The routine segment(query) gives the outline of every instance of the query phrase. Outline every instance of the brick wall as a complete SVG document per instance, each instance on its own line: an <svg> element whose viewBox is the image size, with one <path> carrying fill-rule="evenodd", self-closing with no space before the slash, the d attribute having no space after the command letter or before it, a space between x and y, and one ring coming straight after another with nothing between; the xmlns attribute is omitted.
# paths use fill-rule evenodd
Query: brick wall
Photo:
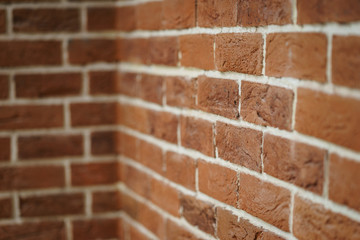
<svg viewBox="0 0 360 240"><path fill-rule="evenodd" d="M360 74L360 2L356 0L191 0L133 1L79 0L0 0L0 239L119 239L130 240L153 239L167 240L198 239L214 240L241 239L360 239Z"/></svg>

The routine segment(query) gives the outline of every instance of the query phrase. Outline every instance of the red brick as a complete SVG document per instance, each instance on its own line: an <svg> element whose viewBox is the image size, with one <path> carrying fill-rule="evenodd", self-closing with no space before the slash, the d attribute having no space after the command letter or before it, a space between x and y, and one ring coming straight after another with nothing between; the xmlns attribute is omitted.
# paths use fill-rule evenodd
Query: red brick
<svg viewBox="0 0 360 240"><path fill-rule="evenodd" d="M114 94L120 92L120 85L118 76L118 72L114 71L94 71L89 73L89 83L90 93L93 95L101 95Z"/></svg>
<svg viewBox="0 0 360 240"><path fill-rule="evenodd" d="M118 219L93 219L89 220L79 220L73 221L72 226L73 224L73 239L76 240L89 239L87 240L104 239L118 239L118 229L119 223Z"/></svg>
<svg viewBox="0 0 360 240"><path fill-rule="evenodd" d="M141 141L139 142L138 153L138 161L145 166L148 167L157 172L162 172L163 164L163 156L162 149L159 147L151 143L145 141Z"/></svg>
<svg viewBox="0 0 360 240"><path fill-rule="evenodd" d="M1 137L0 140L0 162L5 161L9 161L11 157L11 147L10 138L6 137Z"/></svg>
<svg viewBox="0 0 360 240"><path fill-rule="evenodd" d="M0 49L3 49L0 53L0 66L3 67L37 66L48 65L60 65L62 62L61 43L60 41L44 40L33 41L25 40L11 40L7 41L3 40L4 41L0 41Z"/></svg>
<svg viewBox="0 0 360 240"><path fill-rule="evenodd" d="M144 234L144 233L140 231L136 228L132 226L131 225L129 231L130 239L143 240L150 240L152 239Z"/></svg>
<svg viewBox="0 0 360 240"><path fill-rule="evenodd" d="M118 48L118 44L115 40L111 39L73 39L69 41L68 51L69 57L69 62L72 64L78 64L82 65L87 64L99 62L116 62L119 58Z"/></svg>
<svg viewBox="0 0 360 240"><path fill-rule="evenodd" d="M195 0L164 0L163 3L163 27L167 29L181 29L195 27Z"/></svg>
<svg viewBox="0 0 360 240"><path fill-rule="evenodd" d="M262 71L263 51L263 40L261 34L255 33L225 33L216 35L215 40L216 47L215 48L215 61L217 70L224 72L229 71L237 72L256 75L261 75Z"/></svg>
<svg viewBox="0 0 360 240"><path fill-rule="evenodd" d="M149 110L147 116L148 114L148 125L146 131L146 133L150 134L160 139L173 143L177 143L177 135L178 123L179 121L177 116L171 113L167 112L161 112Z"/></svg>
<svg viewBox="0 0 360 240"><path fill-rule="evenodd" d="M125 95L133 97L137 97L139 96L140 82L141 75L139 74L126 72L122 72L118 74L119 83L119 87L120 93Z"/></svg>
<svg viewBox="0 0 360 240"><path fill-rule="evenodd" d="M357 210L360 210L360 187L358 183L360 182L360 178L359 174L360 168L360 163L353 160L347 158L341 157L335 154L331 154L330 157L329 183L329 198L334 201L348 206Z"/></svg>
<svg viewBox="0 0 360 240"><path fill-rule="evenodd" d="M301 133L319 138L354 150L360 151L360 131L358 124L360 121L360 101L353 99L324 93L315 91L309 89L299 88L298 91L298 99L296 109L296 122L295 129Z"/></svg>
<svg viewBox="0 0 360 240"><path fill-rule="evenodd" d="M149 60L151 64L167 65L172 66L176 66L178 62L178 53L179 49L178 44L178 38L176 37L154 37L149 39ZM173 1L179 1L177 0L170 0Z"/></svg>
<svg viewBox="0 0 360 240"><path fill-rule="evenodd" d="M195 160L185 155L183 155L173 152L167 152L166 155L166 174L165 174L167 178L174 182L182 185L192 190L195 190L195 176L196 164Z"/></svg>
<svg viewBox="0 0 360 240"><path fill-rule="evenodd" d="M262 134L260 131L258 131L246 128L241 128L220 122L216 122L216 143L219 157L223 159L231 162L245 167L254 171L261 172L261 156Z"/></svg>
<svg viewBox="0 0 360 240"><path fill-rule="evenodd" d="M10 198L0 198L0 219L9 218L13 217L12 216L12 199ZM0 234L1 232L1 226L0 228ZM2 236L1 234L0 236Z"/></svg>
<svg viewBox="0 0 360 240"><path fill-rule="evenodd" d="M118 53L119 51L121 61L142 64L149 64L151 59L150 52L150 46L151 40L147 38L123 38L118 41ZM157 45L157 49L156 52L153 52L155 58L161 59L161 56L156 56L157 52L162 52L158 55L165 54L166 50L162 49L161 43L157 43L153 40L153 45ZM168 48L170 49L167 54L171 56L164 56L164 58L168 58L171 60L162 60L165 61L172 61L172 58L175 58L175 54L171 52L173 47L169 44Z"/></svg>
<svg viewBox="0 0 360 240"><path fill-rule="evenodd" d="M277 178L291 183L321 195L323 190L324 174L324 162L326 151L304 143L294 141L280 137L268 134L265 134L263 148L264 158L263 162L264 166L264 172Z"/></svg>
<svg viewBox="0 0 360 240"><path fill-rule="evenodd" d="M360 223L350 219L340 214L338 214L326 209L321 205L314 203L296 196L295 199L293 223L293 232L295 236L298 240L317 239L347 239L351 240L360 239Z"/></svg>
<svg viewBox="0 0 360 240"><path fill-rule="evenodd" d="M251 26L278 25L291 24L292 22L291 18L292 12L291 0L240 0L238 4L238 8L237 21L238 25L246 27Z"/></svg>
<svg viewBox="0 0 360 240"><path fill-rule="evenodd" d="M45 158L65 157L70 156L78 156L83 154L83 137L80 135L41 135L37 136L20 137L18 141L19 155L20 159Z"/></svg>
<svg viewBox="0 0 360 240"><path fill-rule="evenodd" d="M236 206L237 202L237 198L238 182L237 173L230 169L203 161L198 161L198 171L199 191L205 194L229 205Z"/></svg>
<svg viewBox="0 0 360 240"><path fill-rule="evenodd" d="M349 87L354 88L360 88L360 73L358 70L360 67L360 60L358 56L360 55L360 36L333 36L332 57L332 82L335 84Z"/></svg>
<svg viewBox="0 0 360 240"><path fill-rule="evenodd" d="M116 191L99 191L97 192L93 192L92 197L92 210L94 213L115 212L119 210L120 210L121 205L120 200L120 196L118 192Z"/></svg>
<svg viewBox="0 0 360 240"><path fill-rule="evenodd" d="M123 181L129 189L141 196L146 198L150 198L151 188L151 176L131 166L127 165L126 164L123 168L123 177L124 177Z"/></svg>
<svg viewBox="0 0 360 240"><path fill-rule="evenodd" d="M266 75L276 77L290 77L302 79L313 80L321 82L326 82L326 67L327 45L327 40L325 35L320 33L272 33L267 35L266 42L266 66L265 71Z"/></svg>
<svg viewBox="0 0 360 240"><path fill-rule="evenodd" d="M143 74L141 78L140 83L139 95L143 100L151 102L162 105L163 93L163 78L162 76L154 75Z"/></svg>
<svg viewBox="0 0 360 240"><path fill-rule="evenodd" d="M184 147L193 149L198 151L206 155L213 157L215 156L214 153L215 149L214 148L213 137L214 139L213 132L213 124L210 122L205 120L192 117L181 117L181 145Z"/></svg>
<svg viewBox="0 0 360 240"><path fill-rule="evenodd" d="M118 108L118 114L119 118L118 120L120 124L133 129L144 133L148 133L149 131L149 126L148 113L150 112L143 108L136 106L121 104L120 104Z"/></svg>
<svg viewBox="0 0 360 240"><path fill-rule="evenodd" d="M7 28L6 25L6 12L5 10L1 10L0 13L0 33L5 33Z"/></svg>
<svg viewBox="0 0 360 240"><path fill-rule="evenodd" d="M0 99L7 99L9 96L9 90L10 92L9 83L9 77L6 75L0 75Z"/></svg>
<svg viewBox="0 0 360 240"><path fill-rule="evenodd" d="M120 153L125 156L133 159L137 159L138 147L138 143L139 141L135 137L128 135L124 133L120 133L118 136L118 147L119 153Z"/></svg>
<svg viewBox="0 0 360 240"><path fill-rule="evenodd" d="M71 112L71 122L72 126L83 126L100 125L104 125L115 124L117 119L116 118L116 102L102 102L100 103L77 103L71 104L70 108Z"/></svg>
<svg viewBox="0 0 360 240"><path fill-rule="evenodd" d="M20 199L20 210L21 216L26 217L51 216L63 215L67 215L84 214L84 198L83 194L77 193L73 193L71 194L57 194L36 196L22 197Z"/></svg>
<svg viewBox="0 0 360 240"><path fill-rule="evenodd" d="M298 0L297 3L297 10L298 14L297 23L302 24L322 23L331 22L338 22L343 23L360 20L360 2L356 0L349 0L345 1L337 0L329 0L325 1L321 0Z"/></svg>
<svg viewBox="0 0 360 240"><path fill-rule="evenodd" d="M14 106L0 106L0 120L1 122L0 129L4 130L5 129L13 130L18 129L33 129L40 128L63 127L63 107L60 105L18 105Z"/></svg>
<svg viewBox="0 0 360 240"><path fill-rule="evenodd" d="M151 190L150 197L152 202L171 214L175 216L179 216L180 205L179 194L177 190L169 185L159 180L153 178L151 181Z"/></svg>
<svg viewBox="0 0 360 240"><path fill-rule="evenodd" d="M136 26L135 11L135 6L126 6L124 7L118 7L120 8L111 7L89 8L87 14L87 20L88 18L87 26L88 31L103 31L120 30L129 31L134 30Z"/></svg>
<svg viewBox="0 0 360 240"><path fill-rule="evenodd" d="M236 81L224 79L212 78L207 77L204 75L198 76L198 86L197 90L198 100L198 106L201 110L212 113L220 115L228 118L235 119L239 118L239 87Z"/></svg>
<svg viewBox="0 0 360 240"><path fill-rule="evenodd" d="M0 172L2 177L0 181L0 189L3 190L32 189L39 188L64 187L65 181L65 177L64 168L61 166L24 166L20 167L1 167Z"/></svg>
<svg viewBox="0 0 360 240"><path fill-rule="evenodd" d="M237 10L238 0L197 0L197 23L199 27L232 27L236 26L237 22Z"/></svg>
<svg viewBox="0 0 360 240"><path fill-rule="evenodd" d="M200 240L200 238L196 237L196 235L190 232L184 228L178 225L171 220L168 220L166 224L166 231L167 239L178 240Z"/></svg>
<svg viewBox="0 0 360 240"><path fill-rule="evenodd" d="M79 9L73 8L63 8L59 9L43 8L41 9L15 9L12 14L13 14L13 28L14 32L34 33L43 32L75 32L80 30L80 16Z"/></svg>
<svg viewBox="0 0 360 240"><path fill-rule="evenodd" d="M216 219L215 218L215 208L212 204L202 201L190 196L186 195L182 195L180 201L181 206L183 210L182 213L183 217L192 225L197 227L201 230L212 235L216 234L215 233L215 227L214 229Z"/></svg>
<svg viewBox="0 0 360 240"><path fill-rule="evenodd" d="M198 34L191 34L189 35L183 35L179 37L179 46L181 54L181 65L187 67L193 67L208 70L212 70L215 68L214 57L214 35Z"/></svg>
<svg viewBox="0 0 360 240"><path fill-rule="evenodd" d="M113 131L103 131L101 132L92 132L91 135L91 152L93 155L97 155L116 154L117 152L117 147L119 143L118 142L117 133Z"/></svg>
<svg viewBox="0 0 360 240"><path fill-rule="evenodd" d="M27 240L31 239L44 240L66 240L65 224L61 221L48 221L46 222L23 222L19 224L15 224L3 225L0 226L0 236L4 239L8 239Z"/></svg>
<svg viewBox="0 0 360 240"><path fill-rule="evenodd" d="M87 163L71 164L71 181L73 186L101 185L108 184L113 184L117 182L119 177L117 170L117 162L103 162L99 163Z"/></svg>
<svg viewBox="0 0 360 240"><path fill-rule="evenodd" d="M167 105L179 107L193 108L195 106L196 92L197 85L196 83L196 79L192 78L188 79L184 77L166 77L166 101Z"/></svg>
<svg viewBox="0 0 360 240"><path fill-rule="evenodd" d="M146 2L141 4L137 5L136 10L136 17L137 29L150 30L160 30L162 27L162 2Z"/></svg>
<svg viewBox="0 0 360 240"><path fill-rule="evenodd" d="M243 120L259 125L276 127L282 129L291 130L294 94L291 90L279 87L243 81L241 85L241 109L240 114Z"/></svg>
<svg viewBox="0 0 360 240"><path fill-rule="evenodd" d="M252 215L261 219L285 231L289 231L290 200L291 199L290 192L283 188L274 185L270 183L264 182L250 175L244 174L240 174L239 202L240 209L241 209Z"/></svg>
<svg viewBox="0 0 360 240"><path fill-rule="evenodd" d="M57 73L53 74L33 74L17 75L15 76L16 92L16 97L21 98L32 98L53 97L75 95L79 95L81 91L82 83L82 78L81 74L77 73Z"/></svg>

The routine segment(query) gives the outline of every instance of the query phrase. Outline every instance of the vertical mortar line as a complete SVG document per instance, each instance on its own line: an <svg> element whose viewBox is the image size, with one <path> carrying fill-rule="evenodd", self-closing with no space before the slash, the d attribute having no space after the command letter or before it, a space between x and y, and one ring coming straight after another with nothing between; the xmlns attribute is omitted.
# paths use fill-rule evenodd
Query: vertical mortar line
<svg viewBox="0 0 360 240"><path fill-rule="evenodd" d="M83 96L87 96L89 93L89 84L90 86L89 81L90 81L89 78L89 72L85 70L82 73L82 94Z"/></svg>
<svg viewBox="0 0 360 240"><path fill-rule="evenodd" d="M294 210L294 206L295 192L293 191L291 191L290 209L289 222L290 233L293 234L293 222Z"/></svg>
<svg viewBox="0 0 360 240"><path fill-rule="evenodd" d="M6 18L7 22L7 34L10 36L14 35L13 34L13 22L12 20L13 16L12 12L13 10L12 6L9 6L7 9L7 14Z"/></svg>
<svg viewBox="0 0 360 240"><path fill-rule="evenodd" d="M12 101L16 99L16 87L15 78L15 74L13 71L11 74L10 72L9 79L9 97L10 101Z"/></svg>
<svg viewBox="0 0 360 240"><path fill-rule="evenodd" d="M238 110L239 118L240 122L242 120L241 113L241 101L242 103L241 98L241 90L242 80L238 80L238 93L239 91L238 100L238 105L239 103Z"/></svg>
<svg viewBox="0 0 360 240"><path fill-rule="evenodd" d="M293 88L294 96L292 110L292 119L291 130L294 131L295 131L296 116L296 112L297 100L298 96L297 92L298 88L296 86L294 90Z"/></svg>
<svg viewBox="0 0 360 240"><path fill-rule="evenodd" d="M237 196L236 202L236 206L239 210L240 208L240 202L239 200L240 196L239 192L240 186L240 176L241 178L240 173L238 170L236 173L237 179L236 197Z"/></svg>
<svg viewBox="0 0 360 240"><path fill-rule="evenodd" d="M89 161L91 157L91 145L90 134L90 130L86 129L83 134L84 140L84 159L85 161Z"/></svg>
<svg viewBox="0 0 360 240"><path fill-rule="evenodd" d="M73 239L72 232L72 224L70 219L69 218L65 218L64 222L65 221L66 234L67 240L71 240Z"/></svg>
<svg viewBox="0 0 360 240"><path fill-rule="evenodd" d="M19 195L17 191L14 191L12 195L13 212L13 216L15 220L15 221L19 222L21 221L20 214L20 206Z"/></svg>
<svg viewBox="0 0 360 240"><path fill-rule="evenodd" d="M262 130L262 135L261 150L261 172L263 175L264 171L264 141L265 133L267 132L263 131Z"/></svg>
<svg viewBox="0 0 360 240"><path fill-rule="evenodd" d="M298 24L297 23L297 0L292 0L292 20L294 25Z"/></svg>
<svg viewBox="0 0 360 240"><path fill-rule="evenodd" d="M199 163L198 159L195 159L196 168L195 171L195 191L197 195L199 192L199 174L198 167Z"/></svg>
<svg viewBox="0 0 360 240"><path fill-rule="evenodd" d="M164 81L163 79L162 88L163 95L162 98L162 105L165 106L166 106L167 99L166 96L166 90L167 92L166 85L166 80L167 82L166 77Z"/></svg>
<svg viewBox="0 0 360 240"><path fill-rule="evenodd" d="M17 134L12 134L11 137L11 163L15 163L17 161L18 157L18 138Z"/></svg>
<svg viewBox="0 0 360 240"><path fill-rule="evenodd" d="M332 46L333 34L329 33L326 34L327 38L327 55L326 72L327 82L331 84L332 84Z"/></svg>
<svg viewBox="0 0 360 240"><path fill-rule="evenodd" d="M178 116L178 122L177 131L177 135L178 147L181 147L181 120L182 122L181 118L181 114L179 115Z"/></svg>
<svg viewBox="0 0 360 240"><path fill-rule="evenodd" d="M68 100L64 100L63 108L64 110L64 126L65 130L69 130L71 127L71 119L70 104Z"/></svg>
<svg viewBox="0 0 360 240"><path fill-rule="evenodd" d="M62 54L63 64L64 66L68 66L69 65L68 61L69 63L68 58L68 45L69 39L66 38L62 40Z"/></svg>
<svg viewBox="0 0 360 240"><path fill-rule="evenodd" d="M92 215L92 195L90 190L85 190L84 195L85 193L85 214L88 218L89 217Z"/></svg>
<svg viewBox="0 0 360 240"><path fill-rule="evenodd" d="M64 162L65 178L65 188L70 188L71 186L71 169L70 162L69 160L65 160Z"/></svg>
<svg viewBox="0 0 360 240"><path fill-rule="evenodd" d="M262 33L263 41L263 57L262 61L263 60L262 62L263 66L262 71L262 75L266 76L265 75L265 67L266 63L265 59L266 55L266 33Z"/></svg>
<svg viewBox="0 0 360 240"><path fill-rule="evenodd" d="M215 153L215 158L217 159L219 158L217 145L216 138L217 133L216 130L216 121L213 125L213 141Z"/></svg>
<svg viewBox="0 0 360 240"><path fill-rule="evenodd" d="M87 9L86 5L82 4L80 7L80 16L81 20L80 18L81 30L79 30L83 33L85 33L87 29Z"/></svg>
<svg viewBox="0 0 360 240"><path fill-rule="evenodd" d="M323 197L326 199L328 199L329 191L329 183L330 179L329 178L330 164L329 159L330 159L329 155L330 155L328 151L326 151L324 159L324 180Z"/></svg>

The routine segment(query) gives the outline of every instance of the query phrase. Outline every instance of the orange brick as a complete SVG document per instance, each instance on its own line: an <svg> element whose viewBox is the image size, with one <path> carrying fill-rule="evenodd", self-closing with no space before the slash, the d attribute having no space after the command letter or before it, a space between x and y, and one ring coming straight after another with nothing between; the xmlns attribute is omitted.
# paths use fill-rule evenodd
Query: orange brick
<svg viewBox="0 0 360 240"><path fill-rule="evenodd" d="M195 160L187 156L183 155L173 152L167 152L166 155L166 177L172 181L182 185L192 190L195 190L195 174L196 164Z"/></svg>

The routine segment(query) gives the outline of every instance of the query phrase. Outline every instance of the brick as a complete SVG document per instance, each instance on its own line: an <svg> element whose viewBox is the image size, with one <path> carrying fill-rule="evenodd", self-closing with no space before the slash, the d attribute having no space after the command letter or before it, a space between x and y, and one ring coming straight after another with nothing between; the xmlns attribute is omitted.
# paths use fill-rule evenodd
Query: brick
<svg viewBox="0 0 360 240"><path fill-rule="evenodd" d="M359 16L360 8L360 2L356 0L349 0L345 1L335 0L330 0L326 1L320 0L299 0L297 3L297 8L298 14L297 23L300 24L325 23L328 22L338 22L343 23L360 20L360 14Z"/></svg>
<svg viewBox="0 0 360 240"><path fill-rule="evenodd" d="M161 76L155 75L143 74L141 78L140 83L139 95L143 100L151 102L162 105L163 93L163 77Z"/></svg>
<svg viewBox="0 0 360 240"><path fill-rule="evenodd" d="M29 159L38 158L42 159L47 158L63 157L74 156L79 156L83 154L83 137L80 135L40 135L36 136L19 137L18 144L19 152L18 154L20 159Z"/></svg>
<svg viewBox="0 0 360 240"><path fill-rule="evenodd" d="M29 40L2 40L0 43L0 47L2 50L0 53L0 67L40 66L46 65L47 66L60 65L62 62L61 43L60 41L46 40L31 41Z"/></svg>
<svg viewBox="0 0 360 240"><path fill-rule="evenodd" d="M181 54L181 66L189 67L193 67L207 70L211 70L215 69L214 56L214 36L205 34L192 34L188 35L183 35L179 37L179 46Z"/></svg>
<svg viewBox="0 0 360 240"><path fill-rule="evenodd" d="M360 54L360 37L356 36L339 36L335 35L333 38L332 53L332 82L335 84L349 87L354 88L360 88L360 72L356 70L360 68L360 60L358 57Z"/></svg>
<svg viewBox="0 0 360 240"><path fill-rule="evenodd" d="M53 74L24 74L15 76L16 92L16 97L21 98L33 98L54 97L80 95L81 91L82 83L82 77L80 73L55 73Z"/></svg>
<svg viewBox="0 0 360 240"><path fill-rule="evenodd" d="M57 194L36 196L20 197L20 210L21 216L26 217L52 216L63 215L67 215L84 214L84 198L83 194L77 193L73 193L71 194Z"/></svg>
<svg viewBox="0 0 360 240"><path fill-rule="evenodd" d="M294 211L293 226L293 232L295 237L300 240L313 239L345 239L354 240L360 238L360 223L350 219L340 214L331 211L326 209L321 205L317 204L301 198L295 195Z"/></svg>
<svg viewBox="0 0 360 240"><path fill-rule="evenodd" d="M148 117L148 124L147 128L145 132L154 136L157 138L173 143L177 143L177 135L178 123L179 121L177 116L171 113L167 112L161 112L149 110L147 115Z"/></svg>
<svg viewBox="0 0 360 240"><path fill-rule="evenodd" d="M303 88L298 88L298 99L296 109L296 120L295 129L299 132L325 140L351 149L359 151L360 149L360 130L357 125L360 121L360 108L359 110L360 101L354 99L343 97L336 95L332 95Z"/></svg>
<svg viewBox="0 0 360 240"><path fill-rule="evenodd" d="M124 178L123 181L127 187L139 195L143 197L148 199L150 198L151 188L151 176L131 166L127 165L126 164L123 168L123 174Z"/></svg>
<svg viewBox="0 0 360 240"><path fill-rule="evenodd" d="M7 28L6 25L6 12L5 10L1 10L0 13L0 33L5 33Z"/></svg>
<svg viewBox="0 0 360 240"><path fill-rule="evenodd" d="M249 0L240 0L238 4L238 8L237 21L238 25L245 27L254 26L277 25L291 24L292 22L291 18L292 14L292 4L290 0Z"/></svg>
<svg viewBox="0 0 360 240"><path fill-rule="evenodd" d="M321 82L326 82L326 67L327 45L327 40L325 35L320 33L272 33L267 35L266 40L266 63L265 72L267 76L280 77L290 77Z"/></svg>
<svg viewBox="0 0 360 240"><path fill-rule="evenodd" d="M137 5L136 10L136 17L137 29L148 30L160 30L162 27L162 2L146 2L141 4Z"/></svg>
<svg viewBox="0 0 360 240"><path fill-rule="evenodd" d="M237 83L232 80L213 78L206 77L205 75L198 76L198 89L197 87L198 105L199 109L208 112L220 115L228 118L235 119L239 118L239 87Z"/></svg>
<svg viewBox="0 0 360 240"><path fill-rule="evenodd" d="M180 205L179 194L177 190L169 185L159 180L153 178L151 181L151 189L150 198L152 202L158 206L174 216L179 216Z"/></svg>
<svg viewBox="0 0 360 240"><path fill-rule="evenodd" d="M261 172L261 156L262 134L261 132L252 129L235 127L231 125L220 122L216 122L216 143L219 157L223 159L231 162L245 167L254 171Z"/></svg>
<svg viewBox="0 0 360 240"><path fill-rule="evenodd" d="M75 164L71 164L71 182L73 186L101 185L108 184L113 184L118 181L117 162L102 162L100 163L89 163L81 164L83 163Z"/></svg>
<svg viewBox="0 0 360 240"><path fill-rule="evenodd" d="M73 39L69 41L68 51L69 57L69 62L72 64L82 65L100 62L114 62L119 61L118 44L115 40L111 39ZM98 50L101 49L101 51Z"/></svg>
<svg viewBox="0 0 360 240"><path fill-rule="evenodd" d="M164 0L163 3L163 27L166 29L183 29L188 28L195 27L195 0Z"/></svg>
<svg viewBox="0 0 360 240"><path fill-rule="evenodd" d="M6 75L0 75L0 99L7 99L9 96L9 90L10 92L9 83L9 77Z"/></svg>
<svg viewBox="0 0 360 240"><path fill-rule="evenodd" d="M192 190L195 190L195 176L196 164L195 160L185 155L183 155L173 152L167 152L165 157L166 161L166 174L165 174L167 178L174 182L182 185Z"/></svg>
<svg viewBox="0 0 360 240"><path fill-rule="evenodd" d="M101 103L75 103L70 105L71 115L71 122L72 126L80 126L103 125L110 125L116 123L116 102L103 102Z"/></svg>
<svg viewBox="0 0 360 240"><path fill-rule="evenodd" d="M181 145L184 147L193 149L198 151L204 154L209 156L214 157L213 130L213 124L210 122L202 119L198 119L193 117L181 117Z"/></svg>
<svg viewBox="0 0 360 240"><path fill-rule="evenodd" d="M119 118L118 120L120 124L138 131L145 133L149 133L149 122L148 117L149 111L143 108L136 106L121 104L118 107L118 114Z"/></svg>
<svg viewBox="0 0 360 240"><path fill-rule="evenodd" d="M215 54L215 61L217 70L224 72L228 71L237 72L255 75L261 75L262 71L263 51L263 40L261 34L255 33L227 33L216 35L215 40L216 47Z"/></svg>
<svg viewBox="0 0 360 240"><path fill-rule="evenodd" d="M30 240L28 239L47 240L53 239L62 240L66 240L65 225L63 221L44 221L40 222L23 222L20 224L16 224L0 225L0 235L2 240L5 239Z"/></svg>
<svg viewBox="0 0 360 240"><path fill-rule="evenodd" d="M10 138L6 137L0 137L0 162L5 161L9 161L11 157L11 147Z"/></svg>
<svg viewBox="0 0 360 240"><path fill-rule="evenodd" d="M199 191L215 199L225 203L232 206L236 206L237 202L237 196L238 184L237 173L230 169L203 161L198 161L198 179Z"/></svg>
<svg viewBox="0 0 360 240"><path fill-rule="evenodd" d="M190 232L184 228L178 225L172 221L170 220L168 220L166 224L166 231L167 239L178 240L184 240L182 239L191 240L200 240L196 235Z"/></svg>
<svg viewBox="0 0 360 240"><path fill-rule="evenodd" d="M51 3L60 2L60 0L0 0L0 4L18 3L33 2L44 2Z"/></svg>
<svg viewBox="0 0 360 240"><path fill-rule="evenodd" d="M131 38L127 39L123 38L117 42L118 46L118 53L119 51L121 61L142 64L149 64L151 59L150 50L150 46L151 40L147 38ZM153 58L160 61L162 57L161 54L164 54L163 58L166 58L162 61L167 61L171 62L173 58L178 58L170 51L175 51L171 45L171 43L166 47L171 50L162 49L162 43L157 43L156 40L152 40L152 45L156 45L157 49L156 52L153 52ZM165 52L169 50L169 53ZM167 57L170 60L166 60Z"/></svg>
<svg viewBox="0 0 360 240"><path fill-rule="evenodd" d="M171 106L191 108L194 108L195 104L196 95L197 87L196 79L193 78L189 79L182 77L166 77L166 104Z"/></svg>
<svg viewBox="0 0 360 240"><path fill-rule="evenodd" d="M100 219L80 220L76 220L72 222L73 228L73 232L72 232L74 240L89 239L93 240L98 239L118 239L118 219L114 218L116 219Z"/></svg>
<svg viewBox="0 0 360 240"><path fill-rule="evenodd" d="M99 191L97 192L93 192L92 197L92 210L95 214L96 213L115 212L121 209L120 197L119 193L116 191Z"/></svg>
<svg viewBox="0 0 360 240"><path fill-rule="evenodd" d="M75 32L80 30L80 16L79 9L73 8L63 8L59 9L44 8L40 9L15 9L13 12L13 28L14 32L29 33L62 32Z"/></svg>
<svg viewBox="0 0 360 240"><path fill-rule="evenodd" d="M149 60L151 64L155 64L173 66L177 66L178 60L178 53L179 49L178 42L178 38L176 37L152 37L149 41ZM179 1L177 0L170 0L173 1Z"/></svg>
<svg viewBox="0 0 360 240"><path fill-rule="evenodd" d="M281 238L276 236L272 233L265 231L261 228L252 225L249 221L242 218L238 218L238 216L234 215L229 211L221 208L217 208L217 234L219 239L223 240L242 239L253 239L280 240Z"/></svg>
<svg viewBox="0 0 360 240"><path fill-rule="evenodd" d="M291 90L279 87L262 84L243 81L241 85L241 109L240 114L243 120L259 125L270 126L291 131L294 94Z"/></svg>
<svg viewBox="0 0 360 240"><path fill-rule="evenodd" d="M129 231L130 239L143 240L150 240L152 239L144 234L144 233L140 231L136 228L132 226L131 225Z"/></svg>
<svg viewBox="0 0 360 240"><path fill-rule="evenodd" d="M183 210L182 214L185 219L192 225L197 227L201 230L212 235L216 234L215 233L215 227L214 229L216 219L215 218L215 208L212 204L202 201L190 196L186 195L181 195L180 203Z"/></svg>
<svg viewBox="0 0 360 240"><path fill-rule="evenodd" d="M117 7L119 8L111 7L103 7L97 8L93 7L88 9L87 14L87 20L88 18L87 26L88 31L106 31L117 30L130 31L135 29L136 27L135 10L135 6L126 6L124 7Z"/></svg>
<svg viewBox="0 0 360 240"><path fill-rule="evenodd" d="M33 129L42 128L63 127L63 107L60 105L18 105L14 106L0 106L0 120L1 122L0 129L4 130L6 129L10 130L21 129Z"/></svg>
<svg viewBox="0 0 360 240"><path fill-rule="evenodd" d="M162 172L163 162L163 156L162 149L159 147L151 143L145 141L141 141L139 142L138 153L138 161L145 166L148 167L157 172Z"/></svg>
<svg viewBox="0 0 360 240"><path fill-rule="evenodd" d="M291 199L290 192L286 189L279 187L267 182L263 182L253 176L241 173L240 176L239 199L239 204L240 208L248 213L265 221L285 231L289 231L290 199Z"/></svg>
<svg viewBox="0 0 360 240"><path fill-rule="evenodd" d="M360 178L359 174L360 167L359 163L347 158L341 157L336 154L330 154L329 181L329 198L334 201L348 206L357 210L360 210L360 188L359 184Z"/></svg>
<svg viewBox="0 0 360 240"><path fill-rule="evenodd" d="M237 10L238 0L210 0L212 1L204 0L198 0L197 5L197 23L199 27L235 27L237 23Z"/></svg>
<svg viewBox="0 0 360 240"><path fill-rule="evenodd" d="M8 191L12 190L33 189L47 188L56 187L64 187L65 183L65 174L63 166L48 166L44 165L42 166L33 166L11 167L1 167L0 172L2 177L0 181L0 190Z"/></svg>
<svg viewBox="0 0 360 240"><path fill-rule="evenodd" d="M137 155L138 151L137 152L138 147L138 143L139 141L135 137L128 135L124 133L120 133L118 136L118 149L119 153L125 156L133 159L137 159Z"/></svg>
<svg viewBox="0 0 360 240"><path fill-rule="evenodd" d="M137 97L139 96L140 82L141 75L139 74L126 72L122 72L118 74L119 88L120 93L125 95L133 97Z"/></svg>
<svg viewBox="0 0 360 240"><path fill-rule="evenodd" d="M0 219L11 218L12 216L12 199L10 198L0 198ZM0 234L1 232L1 226L0 228Z"/></svg>
<svg viewBox="0 0 360 240"><path fill-rule="evenodd" d="M118 142L117 133L113 131L102 131L100 132L92 132L91 135L91 153L94 155L99 155L116 154L117 152L117 147L119 143Z"/></svg>
<svg viewBox="0 0 360 240"><path fill-rule="evenodd" d="M118 72L114 71L93 71L89 73L89 84L90 84L89 88L90 94L95 95L105 95L119 93L120 91L120 86Z"/></svg>
<svg viewBox="0 0 360 240"><path fill-rule="evenodd" d="M324 175L324 162L326 151L322 149L303 143L268 134L265 134L263 148L264 158L263 162L264 166L264 172L277 178L294 184L307 190L321 195L323 191Z"/></svg>

